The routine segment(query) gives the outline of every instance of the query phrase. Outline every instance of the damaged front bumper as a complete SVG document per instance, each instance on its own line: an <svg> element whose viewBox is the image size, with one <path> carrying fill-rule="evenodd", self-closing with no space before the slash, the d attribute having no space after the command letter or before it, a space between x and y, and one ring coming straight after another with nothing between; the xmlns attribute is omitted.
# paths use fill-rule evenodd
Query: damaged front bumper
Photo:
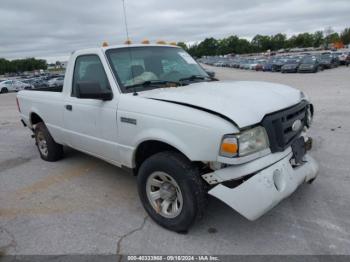
<svg viewBox="0 0 350 262"><path fill-rule="evenodd" d="M213 196L219 199L234 209L249 220L255 220L271 209L281 201L290 195L296 190L298 186L304 182L312 181L317 176L318 170L318 165L314 159L307 154L304 157L304 163L297 167L293 167L290 162L293 154L290 149L283 158L267 167L256 172L245 181L239 185L232 188L225 186L225 183L220 183L213 187L208 193ZM233 177L240 167L235 166L231 166L226 168L215 171L215 177L227 177L230 172ZM253 163L248 163L247 167Z"/></svg>

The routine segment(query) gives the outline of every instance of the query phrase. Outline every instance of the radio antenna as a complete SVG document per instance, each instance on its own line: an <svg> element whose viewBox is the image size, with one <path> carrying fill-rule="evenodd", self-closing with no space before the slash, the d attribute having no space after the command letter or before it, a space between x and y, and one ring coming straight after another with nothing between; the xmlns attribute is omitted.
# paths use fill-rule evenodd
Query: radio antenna
<svg viewBox="0 0 350 262"><path fill-rule="evenodd" d="M121 0L122 2L123 8L124 20L126 36L127 37L126 44L129 45L130 45L131 42L129 38L129 33L127 20L127 16L126 9L125 0ZM128 50L130 62L130 70L133 81L133 85L134 83L134 73L132 69L132 57L131 48L129 47L128 46ZM136 96L139 94L136 91L136 87L134 87L133 91L133 95Z"/></svg>
<svg viewBox="0 0 350 262"><path fill-rule="evenodd" d="M127 38L127 42L128 44L130 43L129 36L128 26L127 21L127 17L125 4L125 0L122 0L123 8L124 19L126 34Z"/></svg>

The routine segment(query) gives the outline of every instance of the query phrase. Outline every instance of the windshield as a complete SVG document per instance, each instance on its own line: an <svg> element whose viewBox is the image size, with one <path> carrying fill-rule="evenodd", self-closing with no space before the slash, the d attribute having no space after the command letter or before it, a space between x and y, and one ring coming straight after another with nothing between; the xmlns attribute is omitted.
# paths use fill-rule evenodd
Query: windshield
<svg viewBox="0 0 350 262"><path fill-rule="evenodd" d="M314 64L316 61L316 59L312 57L305 57L302 61L303 64Z"/></svg>
<svg viewBox="0 0 350 262"><path fill-rule="evenodd" d="M321 60L322 59L326 60L331 59L331 55L327 54L325 54L321 56Z"/></svg>
<svg viewBox="0 0 350 262"><path fill-rule="evenodd" d="M291 60L287 60L286 63L287 64L296 64L299 62L295 59L289 59Z"/></svg>
<svg viewBox="0 0 350 262"><path fill-rule="evenodd" d="M128 87L132 87L136 85L139 91L151 88L163 87L168 82L180 82L184 80L196 82L197 81L210 80L208 75L194 59L182 49L174 47L146 46L148 47L131 47L110 49L106 51L107 57L114 73L123 92L128 91ZM157 86L148 84L143 86L141 85L146 82L151 83L158 83Z"/></svg>

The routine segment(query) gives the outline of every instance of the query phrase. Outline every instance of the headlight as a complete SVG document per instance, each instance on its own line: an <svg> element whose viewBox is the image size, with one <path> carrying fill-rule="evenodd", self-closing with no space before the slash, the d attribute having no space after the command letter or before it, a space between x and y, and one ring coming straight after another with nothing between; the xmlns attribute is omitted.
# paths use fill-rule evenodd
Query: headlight
<svg viewBox="0 0 350 262"><path fill-rule="evenodd" d="M240 134L236 135L227 135L223 138L220 149L220 155L226 157L244 156L260 151L269 147L268 137L266 131L263 127L259 126L254 128L244 131Z"/></svg>
<svg viewBox="0 0 350 262"><path fill-rule="evenodd" d="M311 104L309 104L307 108L306 115L306 125L309 129L310 128L313 120L313 113L314 115L313 105Z"/></svg>

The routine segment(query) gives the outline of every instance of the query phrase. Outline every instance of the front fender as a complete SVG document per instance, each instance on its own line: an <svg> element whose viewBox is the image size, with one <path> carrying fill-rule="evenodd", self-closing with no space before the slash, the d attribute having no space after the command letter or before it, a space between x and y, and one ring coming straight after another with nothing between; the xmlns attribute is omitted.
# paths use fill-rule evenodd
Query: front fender
<svg viewBox="0 0 350 262"><path fill-rule="evenodd" d="M195 160L196 150L191 149L188 144L186 144L178 137L172 133L166 131L161 129L157 129L153 128L139 134L135 139L136 140L134 149L135 148L132 159L133 159L133 163L132 161L133 166L135 166L135 156L136 150L139 146L141 144L144 142L149 141L156 141L164 143L169 145L175 148L183 154L189 159L193 161L194 158Z"/></svg>
<svg viewBox="0 0 350 262"><path fill-rule="evenodd" d="M216 129L198 125L165 119L160 119L151 117L141 122L137 126L129 124L124 124L119 128L121 150L120 154L122 162L127 166L131 167L135 167L135 151L140 144L146 141L157 141L165 143L175 148L179 151L183 153L186 157L192 161L202 161L207 162L212 161L216 161L223 133Z"/></svg>

